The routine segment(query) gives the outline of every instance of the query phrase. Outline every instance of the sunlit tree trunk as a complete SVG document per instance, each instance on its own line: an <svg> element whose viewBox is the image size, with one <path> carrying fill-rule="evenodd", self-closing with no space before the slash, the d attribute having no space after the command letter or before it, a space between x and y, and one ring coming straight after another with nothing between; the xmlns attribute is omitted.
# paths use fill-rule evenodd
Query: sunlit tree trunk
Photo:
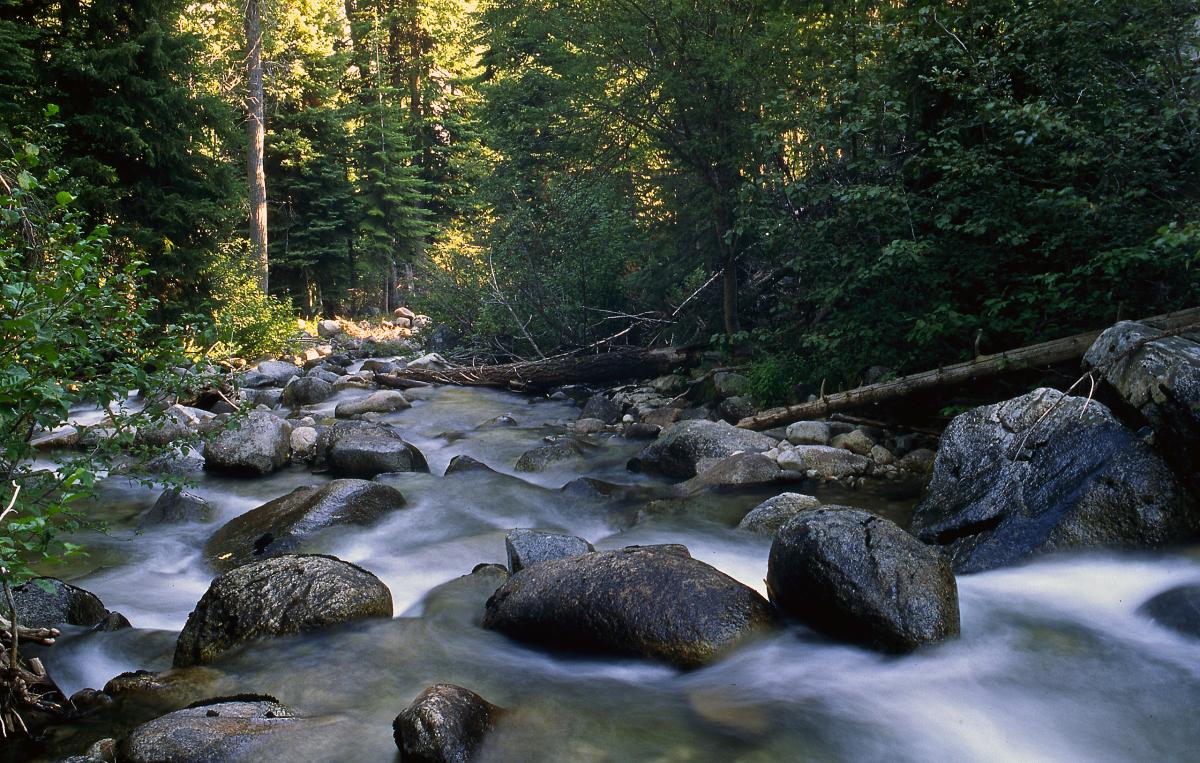
<svg viewBox="0 0 1200 763"><path fill-rule="evenodd" d="M246 100L247 118L247 168L249 195L249 234L253 256L257 262L259 287L265 294L268 289L268 239L266 193L264 162L264 96L262 58L261 0L246 0L244 20L246 42L247 92Z"/></svg>

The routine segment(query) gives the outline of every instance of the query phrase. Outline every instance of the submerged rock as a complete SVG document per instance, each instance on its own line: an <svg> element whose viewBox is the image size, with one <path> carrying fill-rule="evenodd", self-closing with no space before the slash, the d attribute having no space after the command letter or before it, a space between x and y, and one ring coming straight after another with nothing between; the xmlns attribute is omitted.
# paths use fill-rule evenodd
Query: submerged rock
<svg viewBox="0 0 1200 763"><path fill-rule="evenodd" d="M241 423L239 428L223 431L204 446L205 467L209 469L237 475L265 475L282 468L289 460L291 425L266 411L251 411Z"/></svg>
<svg viewBox="0 0 1200 763"><path fill-rule="evenodd" d="M393 722L393 736L404 763L465 763L473 758L484 739L492 730L503 709L490 703L478 695L460 686L449 684L437 684L424 690Z"/></svg>
<svg viewBox="0 0 1200 763"><path fill-rule="evenodd" d="M974 409L954 419L943 435L927 497L918 506L911 526L920 539L940 546L952 557L956 572L973 572L1014 564L1041 552L1077 548L1108 547L1154 547L1191 540L1200 534L1200 513L1171 471L1153 449L1123 425L1100 402L1065 396L1056 390L1042 389L1006 402Z"/></svg>
<svg viewBox="0 0 1200 763"><path fill-rule="evenodd" d="M214 580L189 617L176 645L174 667L181 667L212 662L230 649L258 638L307 632L363 618L392 617L392 602L389 590L377 577L357 566L329 556L311 555L286 555L238 567Z"/></svg>
<svg viewBox="0 0 1200 763"><path fill-rule="evenodd" d="M460 473L474 472L497 473L490 466L468 455L460 454L451 458L444 473L444 476Z"/></svg>
<svg viewBox="0 0 1200 763"><path fill-rule="evenodd" d="M595 550L591 543L581 538L563 533L558 533L521 528L508 531L505 541L509 570L513 573L537 563L580 555Z"/></svg>
<svg viewBox="0 0 1200 763"><path fill-rule="evenodd" d="M628 466L633 471L657 471L669 476L686 479L695 476L697 463L704 458L724 458L738 452L764 452L775 446L776 440L759 433L734 427L727 423L702 420L689 420L676 423L664 428L657 439L631 459Z"/></svg>
<svg viewBox="0 0 1200 763"><path fill-rule="evenodd" d="M428 466L423 454L394 430L384 425L365 422L348 421L335 424L323 432L318 442L318 452L323 454L331 472L338 476L368 478L387 472L428 472Z"/></svg>
<svg viewBox="0 0 1200 763"><path fill-rule="evenodd" d="M960 629L956 582L948 560L887 520L859 510L844 508L819 508L801 512L780 529L771 548L766 584L772 601L787 614L827 635L889 652L904 652L957 635Z"/></svg>
<svg viewBox="0 0 1200 763"><path fill-rule="evenodd" d="M260 694L213 700L167 714L135 728L117 747L118 760L134 763L210 763L231 760L271 759L272 736L296 729L299 723L293 712L272 697Z"/></svg>
<svg viewBox="0 0 1200 763"><path fill-rule="evenodd" d="M817 498L807 495L788 492L770 498L753 508L738 525L738 529L766 535L772 535L793 517L802 511L818 507L822 504Z"/></svg>
<svg viewBox="0 0 1200 763"><path fill-rule="evenodd" d="M488 600L483 625L518 640L553 648L646 657L689 668L706 664L756 631L776 624L774 611L758 593L703 562L673 554L641 549L598 552L540 563L515 574Z"/></svg>
<svg viewBox="0 0 1200 763"><path fill-rule="evenodd" d="M582 453L582 447L577 441L569 439L562 439L527 451L520 456L515 465L515 470L521 472L542 472L556 464L578 458Z"/></svg>
<svg viewBox="0 0 1200 763"><path fill-rule="evenodd" d="M205 545L205 554L217 569L226 570L260 559L268 558L295 551L313 534L330 527L349 525L366 525L405 505L404 496L395 488L379 483L358 479L338 479L320 487L302 487L234 518L219 529Z"/></svg>
<svg viewBox="0 0 1200 763"><path fill-rule="evenodd" d="M1144 603L1138 611L1163 626L1185 635L1200 638L1200 584L1192 583L1168 590L1153 597Z"/></svg>

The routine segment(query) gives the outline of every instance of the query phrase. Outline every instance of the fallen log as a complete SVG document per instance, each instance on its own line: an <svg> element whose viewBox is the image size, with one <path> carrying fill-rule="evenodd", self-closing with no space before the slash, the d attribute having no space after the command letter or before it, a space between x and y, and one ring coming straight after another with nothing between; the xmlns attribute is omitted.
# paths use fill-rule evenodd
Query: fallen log
<svg viewBox="0 0 1200 763"><path fill-rule="evenodd" d="M798 421L825 417L835 412L898 399L920 392L998 376L1002 374L1039 367L1055 365L1080 358L1101 333L1103 329L1037 344L891 380L825 396L818 400L764 411L738 421L738 427L756 430L765 430ZM1138 320L1166 332L1200 325L1200 307Z"/></svg>
<svg viewBox="0 0 1200 763"><path fill-rule="evenodd" d="M586 355L561 355L539 360L494 365L453 367L445 370L407 369L379 378L382 384L399 387L405 381L412 381L469 386L508 387L518 389L542 389L566 384L583 383L602 383L661 375L689 362L690 352L686 347L626 350Z"/></svg>

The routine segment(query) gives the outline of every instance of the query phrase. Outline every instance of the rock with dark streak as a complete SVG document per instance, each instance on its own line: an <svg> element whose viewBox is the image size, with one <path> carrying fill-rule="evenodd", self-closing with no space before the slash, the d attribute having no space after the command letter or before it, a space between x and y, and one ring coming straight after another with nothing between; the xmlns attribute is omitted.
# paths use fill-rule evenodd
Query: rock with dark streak
<svg viewBox="0 0 1200 763"><path fill-rule="evenodd" d="M393 735L403 763L467 763L474 758L484 739L492 730L504 711L473 692L452 684L437 684L424 690L393 722Z"/></svg>

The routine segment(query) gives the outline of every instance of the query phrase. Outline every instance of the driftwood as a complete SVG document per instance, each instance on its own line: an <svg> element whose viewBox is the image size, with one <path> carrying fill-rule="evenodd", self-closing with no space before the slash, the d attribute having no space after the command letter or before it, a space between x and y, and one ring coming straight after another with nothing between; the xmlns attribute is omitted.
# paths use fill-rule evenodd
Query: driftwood
<svg viewBox="0 0 1200 763"><path fill-rule="evenodd" d="M510 387L519 389L546 388L565 384L610 382L625 379L661 375L689 361L689 351L679 348L625 350L587 355L561 355L539 360L495 365L455 367L443 370L408 369L376 378L385 386L401 387L405 381L413 381L470 386Z"/></svg>
<svg viewBox="0 0 1200 763"><path fill-rule="evenodd" d="M1007 373L1068 362L1080 358L1104 330L1098 330L983 357L968 361L842 392L823 396L818 400L765 411L738 421L738 427L756 430L765 430L802 420L825 417L835 412L898 399L920 392L994 377ZM1137 321L1165 331L1177 330L1192 326L1200 326L1200 307L1139 320Z"/></svg>

